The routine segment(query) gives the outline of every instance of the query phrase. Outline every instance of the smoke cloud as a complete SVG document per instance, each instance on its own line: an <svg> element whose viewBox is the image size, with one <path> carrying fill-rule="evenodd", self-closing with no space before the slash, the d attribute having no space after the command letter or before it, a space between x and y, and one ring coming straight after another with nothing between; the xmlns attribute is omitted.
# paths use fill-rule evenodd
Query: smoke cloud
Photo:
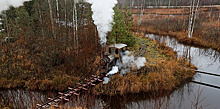
<svg viewBox="0 0 220 109"><path fill-rule="evenodd" d="M103 81L104 79L103 84L107 84L110 80L110 78L106 77L105 78L104 76Z"/></svg>
<svg viewBox="0 0 220 109"><path fill-rule="evenodd" d="M122 58L122 64L121 62L117 62L117 64L115 64L120 66L114 66L110 72L106 74L106 76L113 75L117 73L117 71L118 73L120 68L120 75L124 76L122 75L128 73L132 70L130 69L139 69L144 66L145 66L146 60L146 58L144 57L134 57L132 53L131 55L131 52L127 50L126 52L125 50L125 52L121 54ZM110 78L106 77L105 78L104 76L103 81L104 79L103 84L107 84L110 80Z"/></svg>
<svg viewBox="0 0 220 109"><path fill-rule="evenodd" d="M31 1L29 0L1 0L0 3L0 14L3 10L7 10L10 6L17 7L22 6L25 1Z"/></svg>
<svg viewBox="0 0 220 109"><path fill-rule="evenodd" d="M112 27L111 23L113 22L113 18L114 12L113 7L114 7L116 3L117 5L117 0L87 0L87 2L92 4L91 8L92 8L93 13L92 17L94 21L94 23L97 27L98 32L100 39L100 44L104 44L105 45L107 40L106 36L108 31L111 31Z"/></svg>
<svg viewBox="0 0 220 109"><path fill-rule="evenodd" d="M110 72L106 74L106 76L113 75L117 73L119 69L118 66L113 66L111 71ZM104 76L103 81L104 79L103 84L107 84L110 80L110 78L106 77L105 78Z"/></svg>
<svg viewBox="0 0 220 109"><path fill-rule="evenodd" d="M112 70L108 73L107 72L106 76L116 74L118 71L118 66L113 66Z"/></svg>
<svg viewBox="0 0 220 109"><path fill-rule="evenodd" d="M129 72L131 68L134 69L139 69L144 66L145 66L146 60L146 58L144 57L134 57L131 53L130 51L126 51L121 55L122 57L122 63L119 63L119 69L121 69L120 73L121 75L125 74Z"/></svg>

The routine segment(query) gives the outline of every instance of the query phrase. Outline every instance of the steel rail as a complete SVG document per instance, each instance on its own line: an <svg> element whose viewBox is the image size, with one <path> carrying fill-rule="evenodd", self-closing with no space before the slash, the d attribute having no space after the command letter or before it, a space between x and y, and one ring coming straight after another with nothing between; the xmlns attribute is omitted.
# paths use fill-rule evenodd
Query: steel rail
<svg viewBox="0 0 220 109"><path fill-rule="evenodd" d="M84 88L85 91L86 88L85 87L89 88L88 89L95 85L99 84L104 76L100 74L101 75L96 76L92 75L92 78L88 80L85 80L81 83L77 83L79 84L75 86L77 87L71 89L71 90L69 89L66 91L62 93L58 92L60 95L56 96L58 97L53 98L46 102L41 105L39 104L38 103L36 109L48 108L49 106L53 105L55 106L56 101L54 100L58 100L58 102L61 102L67 100L66 102L68 102L68 97L75 95L75 94L70 94L70 92L76 93L76 94L79 93L78 96L82 90L80 90ZM87 84L87 82L89 82L92 84L88 84L91 86L87 87L89 85L83 86L83 84ZM76 89L78 91L72 91ZM66 95L70 95L71 96L66 96ZM81 87L81 89L78 88Z"/></svg>
<svg viewBox="0 0 220 109"><path fill-rule="evenodd" d="M220 74L216 74L208 72L198 70L190 69L191 71L195 71L196 72L205 74L215 76L219 76L220 78Z"/></svg>
<svg viewBox="0 0 220 109"><path fill-rule="evenodd" d="M213 85L201 82L195 81L194 80L191 82L195 83L206 86L218 89L220 89L220 87L218 86Z"/></svg>

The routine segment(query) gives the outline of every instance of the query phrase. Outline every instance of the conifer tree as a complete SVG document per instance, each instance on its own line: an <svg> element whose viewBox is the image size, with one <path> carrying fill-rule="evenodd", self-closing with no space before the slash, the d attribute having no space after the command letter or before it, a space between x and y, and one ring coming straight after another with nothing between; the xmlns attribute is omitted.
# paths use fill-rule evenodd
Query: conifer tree
<svg viewBox="0 0 220 109"><path fill-rule="evenodd" d="M131 35L130 30L131 27L133 23L132 20L133 20L132 16L132 12L129 10L127 6L125 6L125 11L123 12L120 10L118 6L117 5L114 9L114 13L115 12L113 20L114 20L114 23L112 23L112 30L109 37L107 38L110 40L108 40L110 44L115 43L123 43L128 45L129 46L133 46L135 43L134 37Z"/></svg>

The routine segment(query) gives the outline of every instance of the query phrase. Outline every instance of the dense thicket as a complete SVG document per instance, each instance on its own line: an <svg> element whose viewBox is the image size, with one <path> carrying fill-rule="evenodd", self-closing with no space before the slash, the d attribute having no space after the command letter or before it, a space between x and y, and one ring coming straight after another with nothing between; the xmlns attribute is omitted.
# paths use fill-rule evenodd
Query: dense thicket
<svg viewBox="0 0 220 109"><path fill-rule="evenodd" d="M0 87L14 87L21 86L34 87L35 82L31 80L37 80L36 84L43 89L46 89L50 87L42 88L46 84L52 84L53 86L59 85L63 82L67 82L66 85L69 85L76 81L78 77L85 77L94 73L95 69L93 63L98 55L100 55L100 51L99 38L98 39L96 28L91 17L92 13L90 8L90 4L83 2L74 2L71 0L32 0L32 1L24 3L24 6L17 8L10 7L10 9L2 13L3 21L3 27L5 30L1 35L2 43L0 51ZM13 39L13 41L5 39ZM59 89L58 86L55 88Z"/></svg>

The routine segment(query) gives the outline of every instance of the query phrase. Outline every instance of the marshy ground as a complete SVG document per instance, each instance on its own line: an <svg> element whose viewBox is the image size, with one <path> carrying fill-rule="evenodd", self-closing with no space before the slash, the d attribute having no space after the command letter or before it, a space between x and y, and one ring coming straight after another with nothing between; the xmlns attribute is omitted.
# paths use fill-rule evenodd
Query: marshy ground
<svg viewBox="0 0 220 109"><path fill-rule="evenodd" d="M160 44L157 42L147 38L143 36L136 35L136 37L147 45L146 49L143 55L142 56L146 58L147 62L144 67L139 70L134 70L122 76L118 74L112 77L110 82L106 85L99 84L98 86L94 88L94 92L97 94L112 95L118 94L135 93L145 92L156 91L156 92L163 91L171 91L176 88L181 84L191 79L195 73L195 72L188 70L192 68L195 69L195 67L194 66L189 64L186 60L181 58L177 59L176 53L171 49L162 44ZM137 43L134 48L131 49L137 50L141 47L139 43Z"/></svg>
<svg viewBox="0 0 220 109"><path fill-rule="evenodd" d="M189 12L190 14L189 7L184 7L186 8L181 8L159 9L144 9L143 11L136 9L133 10L134 23L133 28L134 31L141 31L147 33L151 33L161 35L168 35L176 38L179 42L190 45L194 45L202 47L211 48L212 48L218 51L220 50L220 19L219 14L220 7L215 7L209 8L205 7L201 7L198 12L197 17L195 21L195 24L193 36L194 37L188 38ZM143 13L143 16L140 15Z"/></svg>

